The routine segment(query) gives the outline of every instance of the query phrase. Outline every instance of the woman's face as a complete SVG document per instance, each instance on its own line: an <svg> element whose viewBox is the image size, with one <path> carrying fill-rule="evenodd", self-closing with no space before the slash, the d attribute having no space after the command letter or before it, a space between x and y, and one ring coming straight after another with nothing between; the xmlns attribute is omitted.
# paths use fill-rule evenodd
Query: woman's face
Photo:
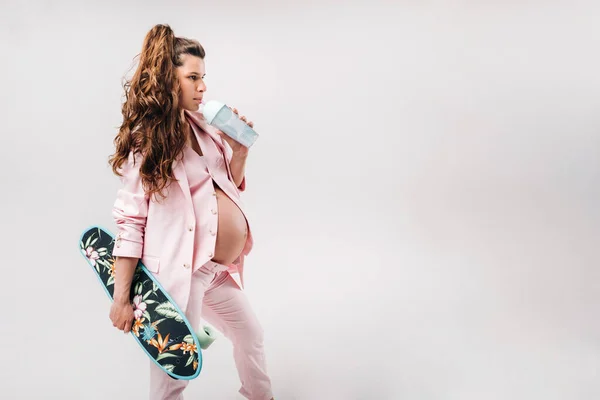
<svg viewBox="0 0 600 400"><path fill-rule="evenodd" d="M204 81L205 73L205 67L204 60L198 57L187 54L184 54L181 58L183 62L182 66L176 68L181 90L179 100L180 108L190 111L198 111L201 102L206 88Z"/></svg>

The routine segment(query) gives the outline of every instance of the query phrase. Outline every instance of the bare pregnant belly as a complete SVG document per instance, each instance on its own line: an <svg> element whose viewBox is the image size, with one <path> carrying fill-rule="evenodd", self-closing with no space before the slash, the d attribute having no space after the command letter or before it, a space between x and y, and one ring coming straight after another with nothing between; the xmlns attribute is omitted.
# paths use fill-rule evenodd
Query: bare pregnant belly
<svg viewBox="0 0 600 400"><path fill-rule="evenodd" d="M246 241L248 232L246 219L241 211L235 203L219 188L215 187L217 195L218 213L218 225L215 252L213 259L216 262L228 265L232 263L239 256L243 249Z"/></svg>

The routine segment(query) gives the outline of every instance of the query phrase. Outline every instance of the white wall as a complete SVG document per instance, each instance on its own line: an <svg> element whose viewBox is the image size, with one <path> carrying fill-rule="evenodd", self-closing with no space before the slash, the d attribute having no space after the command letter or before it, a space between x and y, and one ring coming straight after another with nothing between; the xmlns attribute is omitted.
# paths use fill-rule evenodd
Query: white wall
<svg viewBox="0 0 600 400"><path fill-rule="evenodd" d="M257 244L247 262L247 291L265 328L269 367L277 400L320 400L411 399L420 400L591 399L599 397L599 304L600 96L600 3L564 1L411 1L327 2L225 1L214 2L102 1L10 1L0 3L0 111L3 122L0 147L2 283L0 397L15 399L147 399L148 361L131 338L115 330L108 319L109 302L77 248L81 230L95 223L114 228L110 212L119 183L106 164L120 120L121 83L148 30L156 23L169 23L177 35L197 38L207 48L207 97L226 101L252 120L261 137L249 154L245 198ZM186 391L190 399L241 399L230 344L223 338L206 352L204 370Z"/></svg>

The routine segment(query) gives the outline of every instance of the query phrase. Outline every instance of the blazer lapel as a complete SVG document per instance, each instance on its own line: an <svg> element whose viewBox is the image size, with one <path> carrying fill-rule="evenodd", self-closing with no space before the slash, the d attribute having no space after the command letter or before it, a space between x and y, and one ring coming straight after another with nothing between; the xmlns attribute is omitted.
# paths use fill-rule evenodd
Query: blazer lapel
<svg viewBox="0 0 600 400"><path fill-rule="evenodd" d="M185 109L185 112L189 119L194 122L195 125L210 136L216 144L220 151L225 155L225 148L222 142L222 138L215 132L215 128L207 123L203 116L200 112L191 112ZM194 126L191 127L194 129Z"/></svg>
<svg viewBox="0 0 600 400"><path fill-rule="evenodd" d="M189 118L193 122L191 125L197 136L200 141L206 143L206 139L202 137L202 133L196 132L197 128L198 128L204 132L210 137L215 144L218 149L223 157L223 159L227 173L233 183L233 177L228 160L228 153L223 142L223 138L215 132L216 128L208 124L200 112L191 112L185 111Z"/></svg>
<svg viewBox="0 0 600 400"><path fill-rule="evenodd" d="M201 113L197 112L191 112L185 109L185 113L192 122L191 127L194 131L197 129L194 124L208 134L211 138L215 139L214 141L219 149L224 152L224 147L222 144L221 139L216 133L212 132L214 128L208 124ZM192 199L186 172L185 173L185 168L181 160L175 160L173 166L174 175L180 185L188 204L192 205Z"/></svg>
<svg viewBox="0 0 600 400"><path fill-rule="evenodd" d="M183 163L181 160L177 160L174 162L173 171L174 175L178 182L182 190L187 203L191 205L192 203L191 194L189 184ZM192 208L192 214L193 212L193 206Z"/></svg>

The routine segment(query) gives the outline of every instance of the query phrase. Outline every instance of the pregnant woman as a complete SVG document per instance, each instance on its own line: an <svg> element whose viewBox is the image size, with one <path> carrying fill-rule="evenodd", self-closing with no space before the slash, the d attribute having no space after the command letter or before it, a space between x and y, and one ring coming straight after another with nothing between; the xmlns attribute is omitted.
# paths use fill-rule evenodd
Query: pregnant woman
<svg viewBox="0 0 600 400"><path fill-rule="evenodd" d="M240 393L249 400L273 400L270 378L267 374L263 342L263 330L243 291L243 263L252 247L252 235L240 196L246 185L245 168L248 149L207 124L200 110L205 92L205 50L196 40L176 37L168 25L156 25L146 35L136 72L125 86L126 99L122 107L123 122L114 141L115 151L109 162L122 183L112 210L118 230L113 254L116 258L114 300L109 315L115 327L127 333L135 320L130 300L130 290L135 266L140 259L185 313L193 327L198 328L202 317L233 342L234 358L241 383ZM150 361L150 400L182 400L184 390L189 381L172 379ZM231 274L239 276L239 284Z"/></svg>

